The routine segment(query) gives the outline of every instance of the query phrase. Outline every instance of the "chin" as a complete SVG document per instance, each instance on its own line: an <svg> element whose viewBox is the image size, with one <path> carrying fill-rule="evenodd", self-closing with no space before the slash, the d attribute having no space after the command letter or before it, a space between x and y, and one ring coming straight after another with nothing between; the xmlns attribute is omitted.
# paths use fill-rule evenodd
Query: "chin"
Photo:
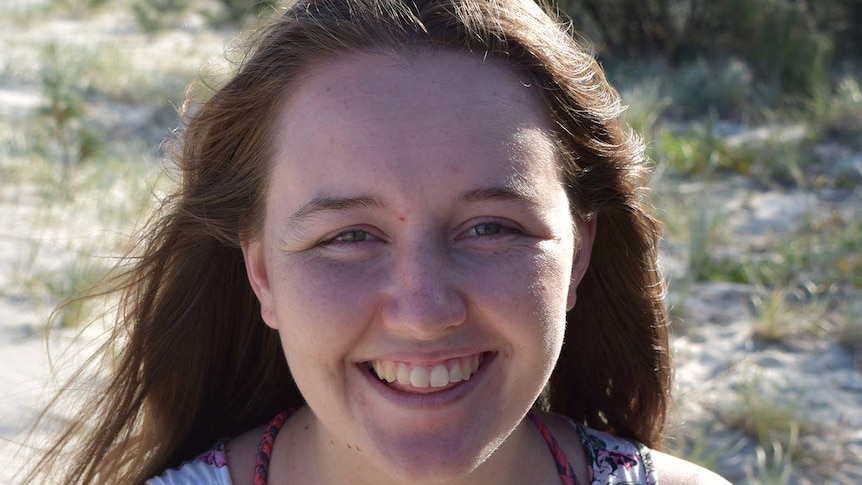
<svg viewBox="0 0 862 485"><path fill-rule="evenodd" d="M385 474L392 477L393 483L407 483L448 484L466 477L485 461L495 448L476 439L476 434L461 430L450 437L432 436L401 435L379 443L377 451L378 455L377 461L381 464Z"/></svg>

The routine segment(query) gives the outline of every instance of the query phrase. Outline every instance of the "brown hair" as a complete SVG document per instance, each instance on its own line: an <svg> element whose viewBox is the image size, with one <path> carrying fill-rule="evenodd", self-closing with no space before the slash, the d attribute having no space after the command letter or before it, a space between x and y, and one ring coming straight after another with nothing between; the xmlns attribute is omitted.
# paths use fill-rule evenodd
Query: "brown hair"
<svg viewBox="0 0 862 485"><path fill-rule="evenodd" d="M63 483L139 483L200 453L218 439L235 435L267 420L281 410L304 403L291 378L276 333L261 321L259 304L248 282L239 241L255 236L261 228L264 201L270 169L271 129L280 102L316 63L355 51L393 51L407 55L429 50L450 50L497 58L530 77L555 123L569 197L577 217L597 217L597 233L589 269L580 285L578 303L568 315L566 337L561 356L540 405L593 427L638 440L652 447L660 446L668 401L670 371L662 281L657 265L658 224L645 212L644 188L647 174L641 142L626 132L619 119L623 107L592 56L578 45L553 13L529 0L299 0L259 33L234 77L191 112L177 157L182 183L150 221L129 269L114 281L122 299L118 323L103 352L117 356L107 387L86 404L74 423L31 472L31 479L55 464L53 474L62 469Z"/></svg>

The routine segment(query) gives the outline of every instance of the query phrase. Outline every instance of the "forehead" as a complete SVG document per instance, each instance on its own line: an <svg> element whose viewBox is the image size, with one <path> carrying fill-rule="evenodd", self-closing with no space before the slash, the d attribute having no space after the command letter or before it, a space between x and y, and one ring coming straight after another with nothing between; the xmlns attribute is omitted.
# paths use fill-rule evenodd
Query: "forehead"
<svg viewBox="0 0 862 485"><path fill-rule="evenodd" d="M383 179L395 173L402 183L426 185L446 182L444 174L461 176L467 179L492 178L489 182L531 184L530 179L559 179L556 149L551 137L550 117L525 76L506 66L502 61L449 52L421 53L409 58L395 54L353 53L315 67L285 101L275 131L275 164L290 172L292 188L312 192L319 189L320 181L326 180L326 191L349 183L362 174L375 173Z"/></svg>

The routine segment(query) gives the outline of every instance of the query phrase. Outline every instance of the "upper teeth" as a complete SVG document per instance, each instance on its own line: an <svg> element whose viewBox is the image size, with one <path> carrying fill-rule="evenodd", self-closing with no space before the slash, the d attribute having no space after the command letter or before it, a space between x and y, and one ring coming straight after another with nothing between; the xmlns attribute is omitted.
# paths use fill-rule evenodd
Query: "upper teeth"
<svg viewBox="0 0 862 485"><path fill-rule="evenodd" d="M413 386L417 388L438 387L444 387L451 383L468 380L477 370L481 362L482 354L476 354L472 356L452 359L432 366L413 365L401 362L387 361L372 361L372 367L379 378L388 382L396 381L400 384Z"/></svg>

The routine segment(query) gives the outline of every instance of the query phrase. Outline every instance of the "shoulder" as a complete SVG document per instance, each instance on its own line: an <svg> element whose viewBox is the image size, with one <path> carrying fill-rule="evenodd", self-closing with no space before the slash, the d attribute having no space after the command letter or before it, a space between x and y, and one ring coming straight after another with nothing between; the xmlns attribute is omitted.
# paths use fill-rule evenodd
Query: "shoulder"
<svg viewBox="0 0 862 485"><path fill-rule="evenodd" d="M665 453L651 450L650 453L654 465L661 485L673 485L677 484L694 485L729 485L730 482L713 472L690 462Z"/></svg>
<svg viewBox="0 0 862 485"><path fill-rule="evenodd" d="M592 461L599 465L598 470L606 472L608 467L614 476L621 474L627 478L635 479L632 483L641 483L665 485L730 485L728 481L711 471L698 465L665 453L647 448L641 443L584 427L585 442L584 446L589 459L592 454ZM610 461L610 467L606 465Z"/></svg>
<svg viewBox="0 0 862 485"><path fill-rule="evenodd" d="M220 442L208 451L174 469L168 469L161 474L146 481L144 485L253 485L253 480L255 463L259 441L265 430L265 425L252 429L226 442Z"/></svg>
<svg viewBox="0 0 862 485"><path fill-rule="evenodd" d="M160 475L146 481L144 485L232 485L227 465L225 451L223 443L219 443L210 450L174 469L166 470Z"/></svg>
<svg viewBox="0 0 862 485"><path fill-rule="evenodd" d="M226 458L230 465L230 476L232 480L232 485L252 485L253 481L255 465L260 445L260 441L266 430L266 425L262 425L247 431L231 439L226 445Z"/></svg>
<svg viewBox="0 0 862 485"><path fill-rule="evenodd" d="M729 485L728 481L707 469L668 454L649 449L640 443L580 425L564 416L541 413L541 419L547 422L548 426L559 441L567 456L571 457L576 469L584 470L589 469L586 475L596 479L593 483L638 483L668 485Z"/></svg>

